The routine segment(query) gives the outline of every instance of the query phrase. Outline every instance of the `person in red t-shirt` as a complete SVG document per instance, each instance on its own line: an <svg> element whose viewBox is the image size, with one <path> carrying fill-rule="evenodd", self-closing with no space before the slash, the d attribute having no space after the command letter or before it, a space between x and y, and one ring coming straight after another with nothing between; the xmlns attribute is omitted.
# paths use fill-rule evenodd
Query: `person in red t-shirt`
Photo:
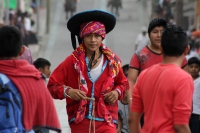
<svg viewBox="0 0 200 133"><path fill-rule="evenodd" d="M162 18L155 18L149 23L148 32L150 40L151 43L145 47L141 48L143 49L138 50L134 53L132 57L129 65L128 78L130 88L129 90L128 97L130 105L131 105L131 95L133 90L133 86L135 83L139 74L145 69L151 66L162 62L163 60L161 52L159 48L161 43L161 37L162 33L165 28L167 24L166 20ZM187 70L187 62L186 57L183 62L182 67L183 68Z"/></svg>
<svg viewBox="0 0 200 133"><path fill-rule="evenodd" d="M132 105L130 109L129 122L130 133L191 133L188 125L191 112L192 102L192 97L194 89L193 81L191 76L186 72L181 69L182 63L190 48L189 48L187 36L185 31L181 27L173 25L168 25L162 35L161 44L160 50L163 55L163 62L152 66L145 70L141 72L135 85L133 90L132 97ZM145 122L141 130L140 121L141 117L144 112L144 120Z"/></svg>

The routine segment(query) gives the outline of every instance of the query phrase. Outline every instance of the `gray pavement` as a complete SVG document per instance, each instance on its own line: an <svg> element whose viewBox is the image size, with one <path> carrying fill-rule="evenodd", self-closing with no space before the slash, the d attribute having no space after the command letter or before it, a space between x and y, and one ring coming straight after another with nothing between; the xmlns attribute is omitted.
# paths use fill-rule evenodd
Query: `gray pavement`
<svg viewBox="0 0 200 133"><path fill-rule="evenodd" d="M64 0L59 0L59 2L55 0L51 0L51 25L50 34L42 36L42 41L37 49L35 46L30 47L31 51L34 51L34 59L39 57L43 57L49 60L52 64L51 68L52 72L68 55L70 55L73 50L71 45L71 41L70 34L66 26L67 21L65 18L65 13L63 7ZM141 24L141 11L140 7L141 7L139 0L123 0L123 8L120 12L120 16L117 20L116 28L106 36L104 43L120 57L123 65L129 63L132 56L135 50L135 46L134 44L136 37L140 31L142 25ZM77 7L77 13L84 10L95 9L100 9L109 11L111 10L106 8L107 0L79 0ZM70 133L70 129L68 123L68 118L66 112L66 104L65 100L54 100L57 111L61 124L63 133Z"/></svg>

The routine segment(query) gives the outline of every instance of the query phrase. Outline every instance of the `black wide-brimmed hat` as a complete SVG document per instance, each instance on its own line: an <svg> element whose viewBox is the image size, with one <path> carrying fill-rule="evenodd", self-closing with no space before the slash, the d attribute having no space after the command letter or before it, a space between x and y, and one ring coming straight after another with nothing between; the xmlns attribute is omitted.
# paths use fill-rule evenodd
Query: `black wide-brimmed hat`
<svg viewBox="0 0 200 133"><path fill-rule="evenodd" d="M67 27L71 33L71 37L72 43L73 48L76 49L76 41L75 36L77 36L79 44L81 43L81 39L79 34L80 32L80 25L86 22L93 21L97 21L101 22L105 25L106 33L109 33L114 28L116 23L116 19L114 15L108 12L100 10L88 10L86 11L85 11L78 13L71 17L67 23Z"/></svg>

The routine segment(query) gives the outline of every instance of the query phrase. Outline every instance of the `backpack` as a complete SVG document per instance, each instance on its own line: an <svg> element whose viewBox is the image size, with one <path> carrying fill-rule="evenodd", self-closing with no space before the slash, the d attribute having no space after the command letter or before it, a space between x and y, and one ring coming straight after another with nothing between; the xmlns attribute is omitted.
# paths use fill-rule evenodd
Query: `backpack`
<svg viewBox="0 0 200 133"><path fill-rule="evenodd" d="M22 124L22 106L20 102L19 103L19 99L20 97L16 94L15 94L11 88L15 87L16 88L12 82L8 79L8 77L3 74L0 73L0 113L0 133L24 133L26 132Z"/></svg>

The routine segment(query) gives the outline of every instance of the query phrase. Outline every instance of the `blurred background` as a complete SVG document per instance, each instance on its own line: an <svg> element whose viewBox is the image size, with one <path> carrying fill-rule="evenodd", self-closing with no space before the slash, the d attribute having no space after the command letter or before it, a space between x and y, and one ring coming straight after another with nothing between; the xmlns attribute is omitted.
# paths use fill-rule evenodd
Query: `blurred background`
<svg viewBox="0 0 200 133"><path fill-rule="evenodd" d="M149 22L156 17L163 17L170 23L179 25L185 28L187 32L191 49L199 55L200 37L200 0L0 0L0 25L16 25L21 30L23 38L23 43L31 50L33 58L36 59L40 57L48 59L51 63L51 70L53 71L73 50L71 43L71 37L66 25L69 18L74 14L81 11L93 9L99 9L111 12L116 16L117 22L114 30L107 35L104 43L120 57L123 65L128 64L134 52L139 46L136 42L138 35L147 30ZM61 123L63 132L70 132L70 130L67 121L67 117L65 109L65 101L55 100L55 102Z"/></svg>
<svg viewBox="0 0 200 133"><path fill-rule="evenodd" d="M133 53L138 47L135 41L137 37L143 30L147 30L150 20L156 17L161 17L165 18L168 22L172 24L176 24L184 27L188 32L188 37L193 36L192 32L197 31L200 27L200 0L0 0L0 25L4 24L7 25L15 25L21 30L23 38L24 44L30 48L32 52L34 58L41 56L51 60L58 57L58 62L54 63L52 67L53 69L68 55L72 52L71 43L69 33L66 26L67 21L74 13L82 11L92 9L98 9L105 10L111 12L115 15L117 19L117 23L115 29L109 34L104 42L108 46L117 54L122 58L123 64L129 63L129 61ZM59 52L55 51L56 49L53 47L59 47L60 44L64 48L58 49ZM38 53L42 50L43 53ZM61 53L64 56L60 56Z"/></svg>

